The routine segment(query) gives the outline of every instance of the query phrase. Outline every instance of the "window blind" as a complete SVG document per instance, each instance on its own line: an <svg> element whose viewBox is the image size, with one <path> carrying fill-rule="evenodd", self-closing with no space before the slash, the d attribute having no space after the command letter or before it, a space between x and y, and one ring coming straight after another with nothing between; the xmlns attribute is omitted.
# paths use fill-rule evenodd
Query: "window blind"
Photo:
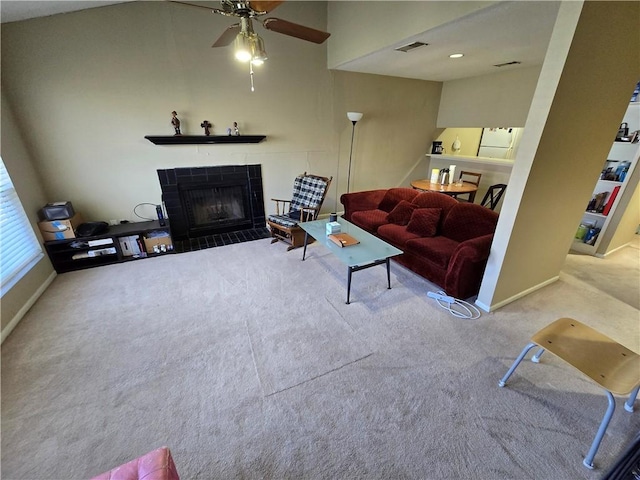
<svg viewBox="0 0 640 480"><path fill-rule="evenodd" d="M3 162L0 157L0 261L1 295L5 294L20 278L26 274L35 263L35 261L43 256L41 248L28 219Z"/></svg>

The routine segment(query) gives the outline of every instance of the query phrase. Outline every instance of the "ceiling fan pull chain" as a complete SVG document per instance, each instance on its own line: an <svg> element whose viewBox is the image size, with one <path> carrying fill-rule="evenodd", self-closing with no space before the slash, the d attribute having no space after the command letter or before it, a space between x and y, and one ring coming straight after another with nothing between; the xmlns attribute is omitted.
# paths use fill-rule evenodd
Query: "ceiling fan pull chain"
<svg viewBox="0 0 640 480"><path fill-rule="evenodd" d="M252 62L249 62L250 70L251 89L252 93L253 92L255 91L254 86L254 77L253 66Z"/></svg>

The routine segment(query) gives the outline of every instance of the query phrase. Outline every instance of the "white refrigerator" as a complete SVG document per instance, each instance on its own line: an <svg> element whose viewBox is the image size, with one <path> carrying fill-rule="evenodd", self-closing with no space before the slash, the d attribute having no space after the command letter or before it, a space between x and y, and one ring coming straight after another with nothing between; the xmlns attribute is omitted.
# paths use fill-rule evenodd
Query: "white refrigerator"
<svg viewBox="0 0 640 480"><path fill-rule="evenodd" d="M477 156L482 157L496 158L503 159L512 158L514 145L518 129L514 128L484 128L483 131Z"/></svg>

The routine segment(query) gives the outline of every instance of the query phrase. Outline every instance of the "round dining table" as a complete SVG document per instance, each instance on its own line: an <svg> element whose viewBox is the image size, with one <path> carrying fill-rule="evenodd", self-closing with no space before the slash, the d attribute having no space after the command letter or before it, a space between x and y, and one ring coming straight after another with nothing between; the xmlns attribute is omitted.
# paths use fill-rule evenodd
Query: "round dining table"
<svg viewBox="0 0 640 480"><path fill-rule="evenodd" d="M438 192L450 195L454 197L458 195L477 192L478 186L474 184L466 182L445 184L435 183L425 179L426 180L415 180L410 183L413 188L418 190Z"/></svg>

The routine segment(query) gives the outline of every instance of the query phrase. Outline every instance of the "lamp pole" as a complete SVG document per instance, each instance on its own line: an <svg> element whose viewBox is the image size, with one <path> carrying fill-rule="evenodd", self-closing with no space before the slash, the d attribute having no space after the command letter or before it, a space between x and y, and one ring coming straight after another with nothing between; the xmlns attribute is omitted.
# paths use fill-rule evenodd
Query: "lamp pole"
<svg viewBox="0 0 640 480"><path fill-rule="evenodd" d="M347 190L346 194L350 192L350 180L352 160L353 149L355 128L356 123L363 117L363 114L358 112L347 112L347 117L352 123L352 130L350 151L348 173Z"/></svg>

